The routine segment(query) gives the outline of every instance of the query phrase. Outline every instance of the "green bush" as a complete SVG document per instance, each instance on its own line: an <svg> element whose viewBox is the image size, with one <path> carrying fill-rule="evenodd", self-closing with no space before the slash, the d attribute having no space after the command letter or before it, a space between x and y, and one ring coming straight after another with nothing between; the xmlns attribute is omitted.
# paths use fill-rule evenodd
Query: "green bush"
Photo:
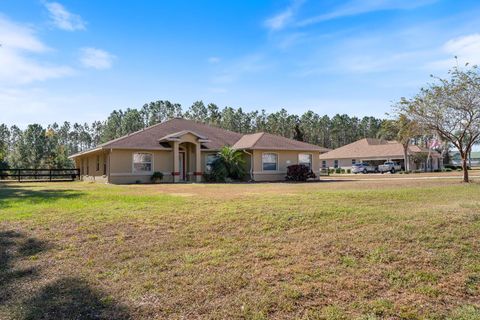
<svg viewBox="0 0 480 320"><path fill-rule="evenodd" d="M336 174L340 174L342 169L340 168L336 168L335 171Z"/></svg>
<svg viewBox="0 0 480 320"><path fill-rule="evenodd" d="M245 173L243 155L241 151L230 148L232 147L224 146L220 151L216 160L212 162L210 172L204 176L205 180L209 182L225 182L231 180L241 180L245 178Z"/></svg>
<svg viewBox="0 0 480 320"><path fill-rule="evenodd" d="M228 171L226 166L224 162L219 158L214 161L213 161L211 165L211 169L209 173L204 175L206 181L209 182L226 182L226 181L228 177Z"/></svg>
<svg viewBox="0 0 480 320"><path fill-rule="evenodd" d="M291 165L287 167L287 174L286 179L289 181L306 181L311 178L316 178L316 176L309 167L301 164L297 164L295 165Z"/></svg>
<svg viewBox="0 0 480 320"><path fill-rule="evenodd" d="M452 169L450 168L444 168L443 171L446 172L452 172Z"/></svg>
<svg viewBox="0 0 480 320"><path fill-rule="evenodd" d="M346 172L348 174L352 173L351 172L351 169L347 169Z"/></svg>
<svg viewBox="0 0 480 320"><path fill-rule="evenodd" d="M163 178L163 173L158 171L157 171L153 173L151 177L151 181L154 183L161 181Z"/></svg>

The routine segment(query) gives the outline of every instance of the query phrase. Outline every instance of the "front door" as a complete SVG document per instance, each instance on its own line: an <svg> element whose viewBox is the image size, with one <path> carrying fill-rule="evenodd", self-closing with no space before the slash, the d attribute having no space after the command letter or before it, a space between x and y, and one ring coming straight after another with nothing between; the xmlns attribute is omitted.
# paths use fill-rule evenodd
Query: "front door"
<svg viewBox="0 0 480 320"><path fill-rule="evenodd" d="M181 181L185 181L186 177L185 168L185 152L179 152L179 167L180 179Z"/></svg>

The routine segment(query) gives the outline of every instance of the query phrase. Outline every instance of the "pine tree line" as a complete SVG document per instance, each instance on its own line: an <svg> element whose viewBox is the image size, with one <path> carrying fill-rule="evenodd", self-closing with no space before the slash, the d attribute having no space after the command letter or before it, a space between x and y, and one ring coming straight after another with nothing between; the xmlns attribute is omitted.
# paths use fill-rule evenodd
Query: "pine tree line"
<svg viewBox="0 0 480 320"><path fill-rule="evenodd" d="M361 118L338 114L330 118L325 115L320 115L310 110L300 115L290 114L284 109L269 114L265 110L246 112L241 108L226 107L222 109L212 103L206 105L201 101L196 101L188 110L183 111L181 105L167 101L156 101L143 105L140 109L128 108L124 110L114 110L105 121L96 121L90 124L86 123L82 124L65 122L61 125L54 123L45 128L38 124L30 124L23 130L16 126L9 127L4 124L0 124L0 166L15 168L67 168L73 165L68 156L75 153L92 148L102 143L162 122L172 118L179 117L198 121L229 130L241 133L267 132L333 149L366 137L377 137L386 120L373 117L365 117Z"/></svg>

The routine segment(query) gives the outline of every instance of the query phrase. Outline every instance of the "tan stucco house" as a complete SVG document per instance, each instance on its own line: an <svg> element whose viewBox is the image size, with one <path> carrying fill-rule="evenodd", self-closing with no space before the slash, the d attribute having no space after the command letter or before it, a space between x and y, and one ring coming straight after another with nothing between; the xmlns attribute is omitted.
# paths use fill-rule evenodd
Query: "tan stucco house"
<svg viewBox="0 0 480 320"><path fill-rule="evenodd" d="M329 151L329 149L306 143L266 133L242 134L226 130L190 120L176 118L105 143L93 149L78 153L71 156L80 172L81 179L121 184L128 183L148 183L153 173L158 171L163 173L165 182L203 182L203 174L208 171L209 165L215 158L218 151L224 146L230 146L243 152L249 179L256 181L273 181L284 180L288 166L294 164L307 164L317 175L320 170L320 154Z"/></svg>
<svg viewBox="0 0 480 320"><path fill-rule="evenodd" d="M372 165L378 165L382 164L386 161L394 161L399 162L403 169L405 168L404 151L403 145L396 141L388 141L380 139L365 138L320 155L321 165L322 168L341 168L346 169L351 168L353 164L357 163L366 162ZM407 152L410 170L436 170L442 167L443 159L438 151L431 150L415 145L410 145ZM428 158L428 161L419 161L417 160Z"/></svg>

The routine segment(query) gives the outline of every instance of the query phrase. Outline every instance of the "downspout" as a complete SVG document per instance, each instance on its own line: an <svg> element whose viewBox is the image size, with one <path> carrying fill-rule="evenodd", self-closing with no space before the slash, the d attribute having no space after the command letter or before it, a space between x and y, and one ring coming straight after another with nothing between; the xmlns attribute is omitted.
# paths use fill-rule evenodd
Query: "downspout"
<svg viewBox="0 0 480 320"><path fill-rule="evenodd" d="M253 173L253 154L252 154L245 150L243 150L244 152L245 153L249 155L250 157L250 172L251 180L254 181L255 181Z"/></svg>
<svg viewBox="0 0 480 320"><path fill-rule="evenodd" d="M111 183L111 158L112 148L110 148L108 158L108 177L107 182L110 183Z"/></svg>

